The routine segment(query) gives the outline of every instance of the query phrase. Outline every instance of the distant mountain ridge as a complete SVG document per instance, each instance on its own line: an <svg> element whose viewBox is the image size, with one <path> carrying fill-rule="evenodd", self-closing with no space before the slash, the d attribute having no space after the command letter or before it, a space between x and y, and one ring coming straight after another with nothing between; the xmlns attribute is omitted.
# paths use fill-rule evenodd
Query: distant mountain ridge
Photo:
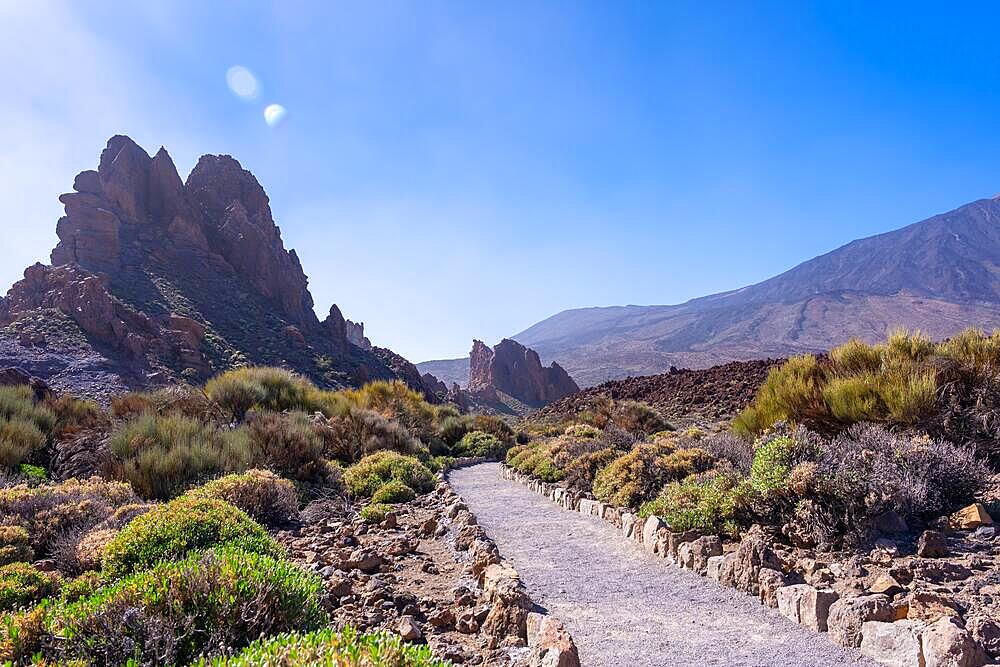
<svg viewBox="0 0 1000 667"><path fill-rule="evenodd" d="M1000 326L1000 198L980 200L891 232L859 239L762 282L736 290L694 299L683 304L662 306L622 306L566 310L540 322L511 338L536 350L545 361L557 360L583 387L622 377L662 373L672 366L702 368L729 361L781 356L827 349L854 336L874 342L895 327L919 328L935 338L943 338L971 325L989 330ZM437 369L449 367L438 360Z"/></svg>

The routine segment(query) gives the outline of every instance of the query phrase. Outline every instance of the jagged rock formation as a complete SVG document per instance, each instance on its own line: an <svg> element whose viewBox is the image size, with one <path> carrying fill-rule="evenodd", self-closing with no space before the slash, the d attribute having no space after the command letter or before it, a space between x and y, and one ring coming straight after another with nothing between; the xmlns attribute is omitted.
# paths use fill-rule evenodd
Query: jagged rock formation
<svg viewBox="0 0 1000 667"><path fill-rule="evenodd" d="M543 366L536 352L510 339L504 339L492 349L481 341L475 340L470 354L469 391L484 400L497 400L497 392L502 392L527 404L537 406L562 398L580 389L564 369L554 362L548 367Z"/></svg>
<svg viewBox="0 0 1000 667"><path fill-rule="evenodd" d="M348 341L359 348L366 350L371 350L372 346L370 341L364 334L364 323L355 323L348 319L346 322L346 333Z"/></svg>
<svg viewBox="0 0 1000 667"><path fill-rule="evenodd" d="M33 265L0 302L0 365L18 365L56 387L94 395L166 382L181 377L200 380L217 371L243 362L287 366L326 386L355 385L371 379L398 377L396 373L374 353L348 339L354 327L334 304L326 320L317 319L305 275L295 251L285 249L262 186L229 155L203 155L184 183L165 148L152 157L126 136L111 137L96 169L82 172L74 180L74 191L60 196L66 212L56 225L59 242L51 254L52 266Z"/></svg>

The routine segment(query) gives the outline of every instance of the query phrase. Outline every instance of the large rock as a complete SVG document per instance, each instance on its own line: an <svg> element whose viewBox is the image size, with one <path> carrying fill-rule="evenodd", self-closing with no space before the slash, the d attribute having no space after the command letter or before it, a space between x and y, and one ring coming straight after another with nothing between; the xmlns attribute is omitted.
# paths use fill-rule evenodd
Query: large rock
<svg viewBox="0 0 1000 667"><path fill-rule="evenodd" d="M528 404L538 406L564 397L579 391L579 387L564 369L554 362L548 367L543 366L536 352L510 339L504 339L492 349L480 340L474 341L470 357L469 391L487 400L496 400L498 390Z"/></svg>
<svg viewBox="0 0 1000 667"><path fill-rule="evenodd" d="M921 635L923 653L926 667L978 667L985 663L985 657L980 647L956 618L940 618L925 629Z"/></svg>
<svg viewBox="0 0 1000 667"><path fill-rule="evenodd" d="M888 597L880 594L875 594L849 598L842 598L833 603L830 608L827 623L829 635L832 641L842 646L849 647L859 647L861 643L863 624L870 621L891 622L894 618L894 611Z"/></svg>
<svg viewBox="0 0 1000 667"><path fill-rule="evenodd" d="M528 661L529 667L581 667L577 648L568 632L561 622L548 615L532 612L527 615L526 624L527 646L531 650Z"/></svg>
<svg viewBox="0 0 1000 667"><path fill-rule="evenodd" d="M762 567L780 571L783 566L772 548L770 539L759 526L753 526L743 538L738 549L733 554L731 558L727 557L722 563L719 574L720 583L743 591L755 596L759 595L758 575Z"/></svg>
<svg viewBox="0 0 1000 667"><path fill-rule="evenodd" d="M797 584L780 588L776 592L777 607L780 613L788 618L817 632L827 632L827 624L831 605L839 598L834 591L819 590L807 584Z"/></svg>
<svg viewBox="0 0 1000 667"><path fill-rule="evenodd" d="M983 504L977 502L962 509L952 515L951 519L952 525L961 530L972 530L984 525L992 525L993 519Z"/></svg>
<svg viewBox="0 0 1000 667"><path fill-rule="evenodd" d="M657 553L659 544L659 538L661 531L667 531L666 524L659 518L654 515L648 517L643 524L642 531L642 540L643 548L648 552L652 554Z"/></svg>
<svg viewBox="0 0 1000 667"><path fill-rule="evenodd" d="M863 654L889 667L925 667L923 652L921 645L921 634L925 625L919 621L900 621L894 622L868 621L863 624L860 649Z"/></svg>
<svg viewBox="0 0 1000 667"><path fill-rule="evenodd" d="M677 562L683 568L692 570L700 574L705 574L708 566L708 559L715 556L721 556L723 552L722 542L718 536L712 535L710 536L703 536L691 541L681 543L677 548Z"/></svg>

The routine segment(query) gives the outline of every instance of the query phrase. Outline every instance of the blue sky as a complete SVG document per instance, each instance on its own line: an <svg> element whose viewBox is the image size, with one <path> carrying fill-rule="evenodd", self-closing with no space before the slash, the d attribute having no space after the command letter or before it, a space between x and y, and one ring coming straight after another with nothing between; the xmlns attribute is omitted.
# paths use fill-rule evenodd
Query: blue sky
<svg viewBox="0 0 1000 667"><path fill-rule="evenodd" d="M417 361L465 354L475 336L493 343L567 307L671 303L756 282L856 238L889 230L1000 191L1000 53L994 36L1000 9L995 3L961 3L936 12L932 3L496 2L155 2L49 3L0 0L0 230L5 238L0 278L4 290L30 262L48 259L61 209L57 199L81 169L93 168L109 135L126 132L153 154L162 143L185 176L201 153L232 153L262 181L286 243L300 254L321 316L335 301L349 318L364 321L371 339ZM250 103L231 93L225 75L234 64L249 68L260 82L260 96ZM263 121L263 108L273 102L288 108L284 122L272 128Z"/></svg>

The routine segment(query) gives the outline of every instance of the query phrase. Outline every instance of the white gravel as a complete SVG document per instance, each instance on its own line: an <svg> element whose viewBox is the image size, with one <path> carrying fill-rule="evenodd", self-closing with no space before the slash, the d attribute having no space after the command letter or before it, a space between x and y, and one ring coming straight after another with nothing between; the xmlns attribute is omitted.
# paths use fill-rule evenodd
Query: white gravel
<svg viewBox="0 0 1000 667"><path fill-rule="evenodd" d="M808 631L758 603L755 599L647 555L639 546L621 539L615 529L601 520L565 510L518 483L500 479L498 464L483 464L450 472L449 480L507 559L518 569L533 599L566 624L579 648L583 667L627 667L678 665L830 666L835 665L875 665L856 652L835 646L825 635Z"/></svg>

